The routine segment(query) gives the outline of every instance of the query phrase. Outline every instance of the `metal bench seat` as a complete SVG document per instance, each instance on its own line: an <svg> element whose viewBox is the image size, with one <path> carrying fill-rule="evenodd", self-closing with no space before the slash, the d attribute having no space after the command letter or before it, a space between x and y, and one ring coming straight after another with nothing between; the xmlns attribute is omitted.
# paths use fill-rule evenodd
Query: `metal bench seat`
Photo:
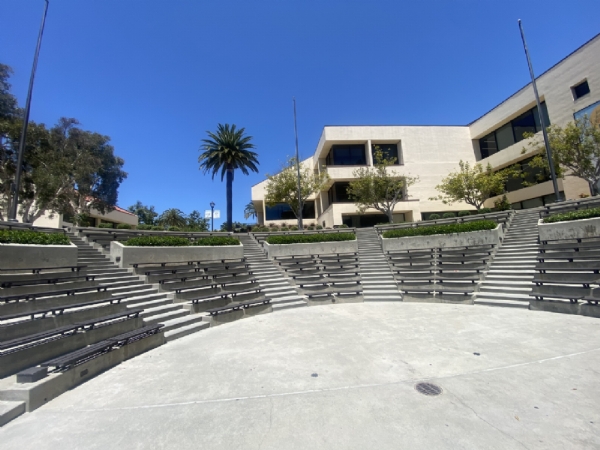
<svg viewBox="0 0 600 450"><path fill-rule="evenodd" d="M434 249L429 249L427 250L415 250L397 251L393 251L391 250L386 252L386 256L393 257L417 256L425 256L423 257L429 256L431 257L434 253Z"/></svg>
<svg viewBox="0 0 600 450"><path fill-rule="evenodd" d="M576 303L585 297L591 297L591 289L581 287L581 288L569 286L551 285L534 285L529 295L536 298L536 300L544 300L544 298L550 298L567 299L572 303Z"/></svg>
<svg viewBox="0 0 600 450"><path fill-rule="evenodd" d="M440 271L437 275L437 280L472 280L476 281L481 278L481 274L476 271L451 271L445 270L447 271Z"/></svg>
<svg viewBox="0 0 600 450"><path fill-rule="evenodd" d="M151 325L148 325L138 329L107 339L108 341L112 341L115 346L120 347L127 345L142 339L151 335L157 334L164 325L165 324L155 324Z"/></svg>
<svg viewBox="0 0 600 450"><path fill-rule="evenodd" d="M321 266L320 268L323 273L330 274L347 274L354 273L358 272L359 267L358 263L354 265L346 265L338 267L334 266L333 267L329 266Z"/></svg>
<svg viewBox="0 0 600 450"><path fill-rule="evenodd" d="M476 262L476 263L467 262L463 263L458 263L442 262L436 266L439 271L466 270L474 270L478 272L487 268L487 265Z"/></svg>
<svg viewBox="0 0 600 450"><path fill-rule="evenodd" d="M546 271L562 271L573 272L578 271L600 273L600 262L596 261L581 261L579 262L541 262L536 264L535 270L545 274Z"/></svg>
<svg viewBox="0 0 600 450"><path fill-rule="evenodd" d="M17 294L8 296L0 297L0 302L9 303L13 301L17 302L21 300L35 300L39 298L52 296L65 295L74 295L77 293L81 293L93 291L97 291L99 292L106 291L109 285L98 285L94 286L84 287L44 292L30 293Z"/></svg>
<svg viewBox="0 0 600 450"><path fill-rule="evenodd" d="M396 256L388 257L388 261L395 263L403 263L407 264L414 263L421 263L429 261L433 259L434 255L433 253L431 254L412 255L402 256Z"/></svg>
<svg viewBox="0 0 600 450"><path fill-rule="evenodd" d="M28 286L44 284L57 284L61 282L72 282L81 279L85 278L85 281L95 281L95 275L87 275L83 274L78 276L58 277L50 277L37 279L33 280L5 281L0 281L0 288L6 288Z"/></svg>
<svg viewBox="0 0 600 450"><path fill-rule="evenodd" d="M596 260L600 260L600 251L587 251L555 252L547 252L540 253L535 257L538 261L542 262L548 259L549 260L555 259L562 260L567 260L573 262L575 259L580 260L584 259Z"/></svg>
<svg viewBox="0 0 600 450"><path fill-rule="evenodd" d="M392 272L400 273L417 272L430 272L437 269L433 262L430 262L426 264L412 265L403 265L395 263L393 265Z"/></svg>
<svg viewBox="0 0 600 450"><path fill-rule="evenodd" d="M548 251L557 251L568 250L577 251L580 249L588 250L589 249L600 249L600 240L594 240L596 241L576 242L566 243L562 242L558 243L542 244L539 245L539 251L542 253Z"/></svg>
<svg viewBox="0 0 600 450"><path fill-rule="evenodd" d="M73 266L60 266L44 268L30 268L4 269L0 269L0 274L8 272L15 272L20 273L20 272L24 273L29 272L32 274L39 274L43 271L53 271L65 269L70 269L75 272L75 271L79 271L87 267L87 265L77 265Z"/></svg>
<svg viewBox="0 0 600 450"><path fill-rule="evenodd" d="M0 315L0 321L13 320L22 317L24 318L29 316L31 320L44 318L49 314L56 316L57 315L62 315L66 309L75 309L102 304L102 303L119 304L123 299L128 298L125 296L121 296L117 297L111 297L104 299L61 306L57 306L50 308L46 308L6 315ZM12 322L11 324L0 325L1 326L9 325L13 326ZM35 317L40 315L42 317Z"/></svg>
<svg viewBox="0 0 600 450"><path fill-rule="evenodd" d="M233 303L229 305L217 308L213 308L206 311L212 316L228 312L231 312L236 310L245 309L249 308L253 306L257 306L265 304L269 304L272 300L269 298L260 299L245 302L237 303Z"/></svg>
<svg viewBox="0 0 600 450"><path fill-rule="evenodd" d="M587 288L592 284L600 284L600 275L593 273L584 273L578 272L576 273L540 273L534 276L532 282L537 285L550 284L580 284Z"/></svg>
<svg viewBox="0 0 600 450"><path fill-rule="evenodd" d="M438 261L443 264L444 263L475 263L486 264L490 259L490 255L483 255L479 257L471 256L466 257L464 256L453 256L441 255L438 257Z"/></svg>

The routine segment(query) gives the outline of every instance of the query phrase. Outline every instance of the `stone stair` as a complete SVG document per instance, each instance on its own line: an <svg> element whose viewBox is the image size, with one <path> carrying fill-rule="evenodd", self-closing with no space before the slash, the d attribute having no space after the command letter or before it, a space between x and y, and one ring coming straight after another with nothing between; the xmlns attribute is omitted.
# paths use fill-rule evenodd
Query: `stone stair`
<svg viewBox="0 0 600 450"><path fill-rule="evenodd" d="M356 231L358 243L358 249L360 273L363 287L363 293L364 301L401 301L402 297L383 252L380 239L379 238L376 229L371 227L358 229Z"/></svg>
<svg viewBox="0 0 600 450"><path fill-rule="evenodd" d="M516 211L511 221L502 243L497 251L477 294L474 301L476 305L513 307L528 309L529 305L531 287L538 250L538 235L537 224L539 217L539 208Z"/></svg>
<svg viewBox="0 0 600 450"><path fill-rule="evenodd" d="M24 401L6 401L0 400L0 427L1 427L13 419L25 413L26 409L26 405Z"/></svg>
<svg viewBox="0 0 600 450"><path fill-rule="evenodd" d="M298 307L308 306L304 296L299 295L295 288L291 285L280 269L269 260L265 254L263 249L251 235L246 234L237 235L244 247L244 256L249 264L250 269L260 285L267 298L271 298L273 312L286 309Z"/></svg>
<svg viewBox="0 0 600 450"><path fill-rule="evenodd" d="M202 322L202 314L192 314L179 303L174 303L174 294L161 292L157 285L146 284L144 278L134 274L132 270L120 268L110 260L104 252L73 233L69 233L69 238L78 248L78 264L87 266L87 273L95 275L95 280L103 284L111 284L107 291L115 295L125 295L129 296L121 302L132 308L143 308L144 310L141 316L147 325L159 323L165 324L163 329L167 342L209 327L210 323L206 321Z"/></svg>

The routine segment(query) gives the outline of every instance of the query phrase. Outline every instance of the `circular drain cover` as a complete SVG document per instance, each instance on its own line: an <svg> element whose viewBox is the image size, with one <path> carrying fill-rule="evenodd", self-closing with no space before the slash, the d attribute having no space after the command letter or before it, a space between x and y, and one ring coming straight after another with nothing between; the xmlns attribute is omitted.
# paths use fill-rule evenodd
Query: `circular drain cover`
<svg viewBox="0 0 600 450"><path fill-rule="evenodd" d="M441 394L442 392L442 388L434 384L425 382L423 382L415 385L415 389L420 393L429 396L436 396Z"/></svg>

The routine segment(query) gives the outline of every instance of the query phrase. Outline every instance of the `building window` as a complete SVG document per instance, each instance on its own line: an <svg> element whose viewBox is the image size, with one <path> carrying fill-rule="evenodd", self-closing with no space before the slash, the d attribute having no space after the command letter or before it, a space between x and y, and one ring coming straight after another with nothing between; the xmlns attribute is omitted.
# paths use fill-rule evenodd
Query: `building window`
<svg viewBox="0 0 600 450"><path fill-rule="evenodd" d="M366 165L365 145L361 144L349 144L345 145L333 145L326 159L326 165Z"/></svg>
<svg viewBox="0 0 600 450"><path fill-rule="evenodd" d="M372 144L371 150L373 158L373 163L376 164L375 157L374 152L375 154L375 147L377 146L382 150L384 158L388 159L395 158L394 165L399 165L403 164L401 157L398 150L398 144Z"/></svg>
<svg viewBox="0 0 600 450"><path fill-rule="evenodd" d="M590 89L587 80L584 80L584 81L575 86L574 85L571 89L573 94L574 101L590 93Z"/></svg>
<svg viewBox="0 0 600 450"><path fill-rule="evenodd" d="M329 190L328 193L329 204L336 203L351 203L353 202L349 197L347 190L349 186L349 182L335 182Z"/></svg>
<svg viewBox="0 0 600 450"><path fill-rule="evenodd" d="M296 218L289 205L284 203L280 203L272 207L266 206L266 221L279 220L295 220ZM312 219L316 218L315 213L315 201L306 201L303 208L302 215L304 219Z"/></svg>
<svg viewBox="0 0 600 450"><path fill-rule="evenodd" d="M524 133L535 133L541 130L541 124L536 106L479 140L481 155L482 160L524 139ZM545 102L541 102L541 109L546 127L550 125L550 120Z"/></svg>

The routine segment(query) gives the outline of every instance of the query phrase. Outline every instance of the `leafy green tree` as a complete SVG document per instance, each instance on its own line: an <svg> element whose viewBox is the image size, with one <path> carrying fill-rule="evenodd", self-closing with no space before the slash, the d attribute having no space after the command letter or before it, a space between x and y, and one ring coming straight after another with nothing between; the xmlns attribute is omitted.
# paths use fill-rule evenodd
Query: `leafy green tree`
<svg viewBox="0 0 600 450"><path fill-rule="evenodd" d="M186 221L187 222L186 227L189 231L208 231L208 220L204 218L200 212L196 210L194 210L187 216Z"/></svg>
<svg viewBox="0 0 600 450"><path fill-rule="evenodd" d="M16 97L10 93L10 84L8 80L12 71L10 67L0 63L0 121L13 119L14 117L18 115L19 111Z"/></svg>
<svg viewBox="0 0 600 450"><path fill-rule="evenodd" d="M184 213L180 210L176 208L171 208L164 211L158 218L158 222L161 226L169 228L172 227L182 228L186 226L187 220Z"/></svg>
<svg viewBox="0 0 600 450"><path fill-rule="evenodd" d="M355 179L349 183L347 191L349 196L355 203L360 213L364 213L368 208L373 208L383 213L388 217L389 223L393 223L393 211L397 203L406 199L408 187L418 182L418 177L413 177L405 175L401 175L390 169L396 161L396 157L389 157L377 146L375 146L373 167L364 167L357 169L353 172Z"/></svg>
<svg viewBox="0 0 600 450"><path fill-rule="evenodd" d="M155 218L159 215L155 211L155 206L145 206L142 202L138 200L135 204L128 207L127 210L137 215L139 220L139 224L150 225L155 225Z"/></svg>
<svg viewBox="0 0 600 450"><path fill-rule="evenodd" d="M430 198L430 200L439 200L446 204L451 205L455 202L464 202L475 207L478 211L482 207L485 201L489 198L504 192L506 182L508 177L515 174L513 169L507 169L494 172L490 164L484 169L481 164L476 164L471 167L469 163L461 160L459 164L461 170L448 174L436 188L442 194L436 197Z"/></svg>
<svg viewBox="0 0 600 450"><path fill-rule="evenodd" d="M598 184L600 180L600 127L593 124L586 115L566 124L564 128L557 125L551 125L548 129L548 134L557 176L571 176L581 178L588 181L592 195L598 194ZM527 134L530 141L528 145L531 153L538 153L529 163L530 167L543 169L547 173L549 167L543 143L535 139L533 134ZM523 152L527 152L526 147Z"/></svg>
<svg viewBox="0 0 600 450"><path fill-rule="evenodd" d="M251 141L253 137L245 135L245 128L237 129L235 124L218 124L216 133L207 131L209 139L203 139L202 151L199 157L200 168L204 173L211 172L213 180L217 173L221 172L221 181L226 175L227 221L227 230L232 231L232 185L234 178L234 170L239 169L243 174L248 175L249 171L258 172L258 166L257 153L250 150L255 148Z"/></svg>
<svg viewBox="0 0 600 450"><path fill-rule="evenodd" d="M265 202L268 206L274 206L279 203L284 203L288 205L297 218L306 201L309 197L316 194L325 188L329 180L328 174L324 171L316 173L308 166L301 167L300 172L300 198L298 198L298 184L297 161L295 157L291 157L279 173L272 175L267 174L267 180Z"/></svg>
<svg viewBox="0 0 600 450"><path fill-rule="evenodd" d="M245 207L244 212L244 218L247 219L251 218L255 218L257 217L257 213L253 202L249 202Z"/></svg>

